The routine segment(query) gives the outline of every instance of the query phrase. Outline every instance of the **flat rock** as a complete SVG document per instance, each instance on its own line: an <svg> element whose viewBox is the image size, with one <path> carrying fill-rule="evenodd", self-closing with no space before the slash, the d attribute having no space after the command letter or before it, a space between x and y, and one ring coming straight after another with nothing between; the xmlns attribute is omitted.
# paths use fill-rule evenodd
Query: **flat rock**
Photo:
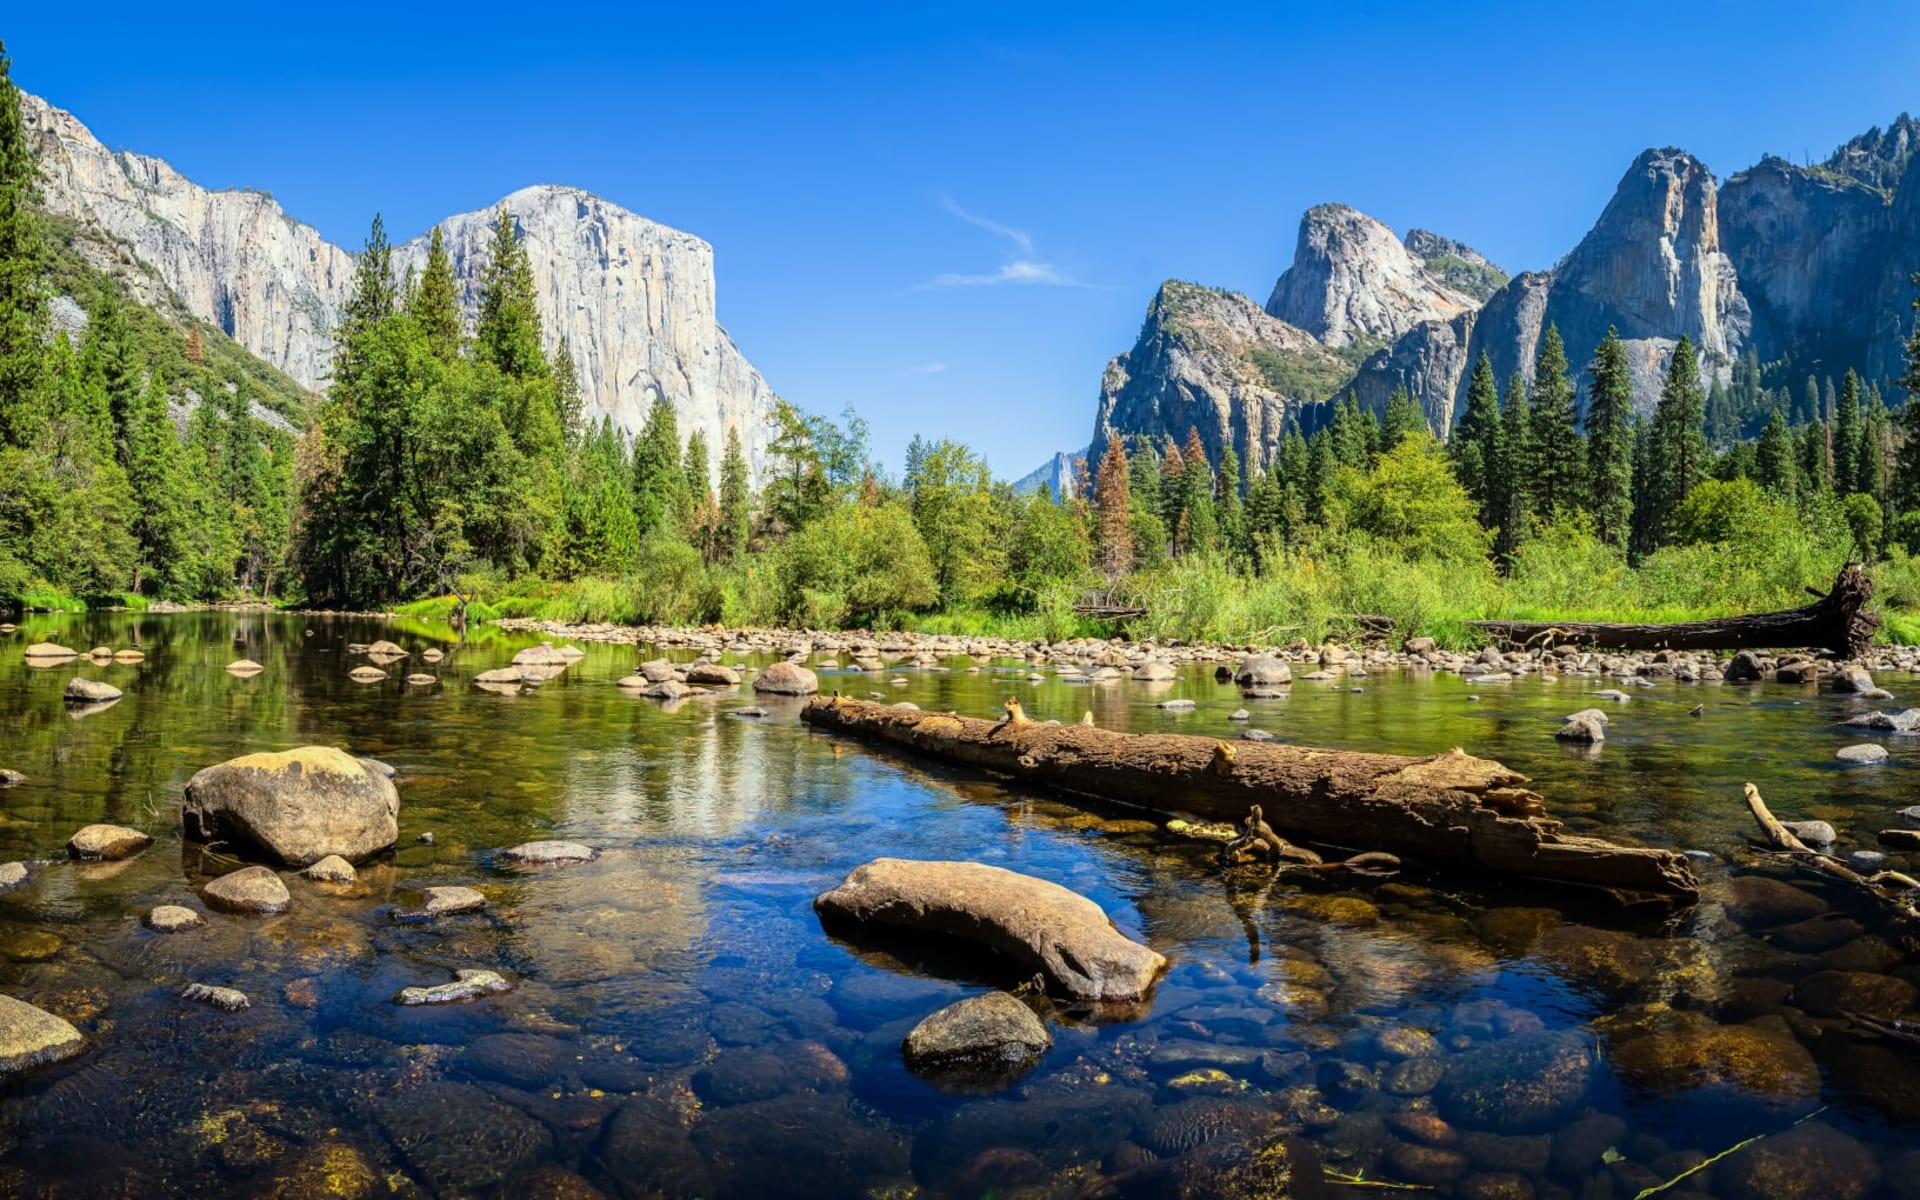
<svg viewBox="0 0 1920 1200"><path fill-rule="evenodd" d="M123 692L118 688L100 681L77 677L68 681L62 696L70 704L87 704L113 701L122 697Z"/></svg>
<svg viewBox="0 0 1920 1200"><path fill-rule="evenodd" d="M908 1069L970 1088L1003 1086L1029 1071L1053 1044L1048 1029L1025 1003L1005 992L992 992L955 1002L923 1019L908 1033L901 1048Z"/></svg>
<svg viewBox="0 0 1920 1200"><path fill-rule="evenodd" d="M335 747L310 746L284 752L247 755L201 770L187 783L182 813L186 831L201 841L231 840L262 849L286 865L304 867L332 854L357 862L396 844L399 795L384 772Z"/></svg>
<svg viewBox="0 0 1920 1200"><path fill-rule="evenodd" d="M185 986L181 994L183 999L205 1004L229 1012L236 1012L250 1008L250 1001L246 994L233 988L194 983Z"/></svg>
<svg viewBox="0 0 1920 1200"><path fill-rule="evenodd" d="M567 865L598 859L599 850L573 841L543 840L521 844L503 851L501 857L514 864L528 866Z"/></svg>
<svg viewBox="0 0 1920 1200"><path fill-rule="evenodd" d="M377 667L371 666L358 666L348 672L348 677L355 682L370 683L381 681L388 678L387 672Z"/></svg>
<svg viewBox="0 0 1920 1200"><path fill-rule="evenodd" d="M394 1003L405 1006L437 1005L469 1001L483 996L511 991L513 986L497 972L483 969L462 969L456 971L454 981L432 986L412 986L404 988L394 997Z"/></svg>
<svg viewBox="0 0 1920 1200"><path fill-rule="evenodd" d="M1121 934L1096 903L1057 884L983 863L880 858L855 869L841 885L816 898L814 904L824 923L860 926L869 924L956 936L1004 956L1026 971L1041 971L1051 986L1078 1000L1134 1001L1148 994L1166 961L1163 956Z"/></svg>
<svg viewBox="0 0 1920 1200"><path fill-rule="evenodd" d="M1835 760L1848 764L1865 765L1875 764L1885 761L1888 757L1888 753L1884 747L1876 743L1863 743L1842 748L1834 753Z"/></svg>
<svg viewBox="0 0 1920 1200"><path fill-rule="evenodd" d="M1562 718L1564 724L1583 719L1591 719L1604 726L1610 722L1610 716L1603 710L1596 708L1587 708Z"/></svg>
<svg viewBox="0 0 1920 1200"><path fill-rule="evenodd" d="M308 866L302 873L308 879L327 883L346 884L355 882L358 874L352 864L339 855L329 855Z"/></svg>
<svg viewBox="0 0 1920 1200"><path fill-rule="evenodd" d="M251 676L259 674L265 669L262 664L248 659L240 659L228 664L225 668L227 672L236 676Z"/></svg>
<svg viewBox="0 0 1920 1200"><path fill-rule="evenodd" d="M152 837L141 831L116 825L97 824L84 827L71 836L66 846L70 857L77 859L102 860L120 860L138 853L152 844Z"/></svg>
<svg viewBox="0 0 1920 1200"><path fill-rule="evenodd" d="M421 904L408 908L397 908L392 912L393 919L403 921L431 920L443 917L468 914L483 910L488 902L486 896L476 889L460 886L437 886L421 889Z"/></svg>
<svg viewBox="0 0 1920 1200"><path fill-rule="evenodd" d="M271 868L255 865L220 876L203 886L200 894L210 905L228 912L252 915L268 915L282 913L290 908L291 898L285 884Z"/></svg>
<svg viewBox="0 0 1920 1200"><path fill-rule="evenodd" d="M740 675L737 670L717 663L703 662L692 665L687 671L686 682L700 686L713 687L736 686L740 681Z"/></svg>
<svg viewBox="0 0 1920 1200"><path fill-rule="evenodd" d="M547 642L539 646L527 648L516 653L511 661L517 666L564 667L573 660Z"/></svg>
<svg viewBox="0 0 1920 1200"><path fill-rule="evenodd" d="M635 674L649 683L657 683L675 679L678 675L673 663L665 659L654 659L639 664L635 669Z"/></svg>
<svg viewBox="0 0 1920 1200"><path fill-rule="evenodd" d="M10 996L0 995L0 1075L7 1075L36 1066L69 1058L80 1052L84 1044L83 1036L70 1022Z"/></svg>
<svg viewBox="0 0 1920 1200"><path fill-rule="evenodd" d="M438 677L427 673L414 673L406 676L405 682L413 686L430 686L438 682Z"/></svg>
<svg viewBox="0 0 1920 1200"><path fill-rule="evenodd" d="M1163 661L1153 660L1136 665L1131 672L1131 678L1136 681L1147 682L1159 682L1172 680L1178 678L1178 670L1171 664Z"/></svg>
<svg viewBox="0 0 1920 1200"><path fill-rule="evenodd" d="M773 664L755 676L752 687L755 692L780 695L812 695L819 691L817 678L814 672L790 662L782 661Z"/></svg>
<svg viewBox="0 0 1920 1200"><path fill-rule="evenodd" d="M178 905L162 905L154 908L145 915L144 922L148 928L161 933L174 933L202 927L206 924L206 918L194 910Z"/></svg>
<svg viewBox="0 0 1920 1200"><path fill-rule="evenodd" d="M1176 711L1191 711L1197 707L1197 703L1190 699L1172 699L1158 703L1156 707L1163 710Z"/></svg>
<svg viewBox="0 0 1920 1200"><path fill-rule="evenodd" d="M1750 875L1736 878L1729 885L1730 895L1726 905L1729 916L1742 926L1752 928L1793 923L1821 915L1829 909L1827 903L1819 897L1783 881L1764 876Z"/></svg>
<svg viewBox="0 0 1920 1200"><path fill-rule="evenodd" d="M38 643L27 646L23 654L28 659L71 659L79 656L77 651L67 647L51 643Z"/></svg>

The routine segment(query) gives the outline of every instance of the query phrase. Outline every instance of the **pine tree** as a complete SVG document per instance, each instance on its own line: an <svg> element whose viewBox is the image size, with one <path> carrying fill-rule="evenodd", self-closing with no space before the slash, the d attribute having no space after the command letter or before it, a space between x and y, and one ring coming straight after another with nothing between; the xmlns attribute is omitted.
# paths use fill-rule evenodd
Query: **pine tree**
<svg viewBox="0 0 1920 1200"><path fill-rule="evenodd" d="M1657 548L1662 531L1662 515L1656 502L1661 487L1658 469L1655 464L1653 425L1636 414L1630 428L1631 455L1630 514L1628 548L1630 560L1636 563Z"/></svg>
<svg viewBox="0 0 1920 1200"><path fill-rule="evenodd" d="M39 422L35 410L35 394L40 374L45 308L38 277L40 256L39 232L32 209L38 181L22 118L19 91L10 78L11 62L0 42L0 446L28 447Z"/></svg>
<svg viewBox="0 0 1920 1200"><path fill-rule="evenodd" d="M556 351L552 365L553 375L552 384L556 414L567 442L570 446L579 439L582 429L583 399L581 395L577 371L569 339L563 337Z"/></svg>
<svg viewBox="0 0 1920 1200"><path fill-rule="evenodd" d="M201 331L199 324L195 322L190 324L186 349L186 357L188 362L196 367L203 365L205 357Z"/></svg>
<svg viewBox="0 0 1920 1200"><path fill-rule="evenodd" d="M1421 408L1413 399L1404 385L1398 385L1389 396L1381 424L1380 449L1381 454L1390 452L1407 437L1418 433L1431 434L1431 429Z"/></svg>
<svg viewBox="0 0 1920 1200"><path fill-rule="evenodd" d="M663 523L680 521L686 511L687 490L675 409L664 397L656 394L643 427L635 442L632 455L632 481L633 503L643 531L651 530Z"/></svg>
<svg viewBox="0 0 1920 1200"><path fill-rule="evenodd" d="M1595 533L1604 541L1624 548L1631 531L1634 450L1632 420L1632 381L1625 348L1612 327L1596 352L1591 374L1586 422L1588 444L1587 505L1595 520Z"/></svg>
<svg viewBox="0 0 1920 1200"><path fill-rule="evenodd" d="M1220 545L1230 558L1238 560L1244 556L1247 548L1240 465L1240 453L1229 433L1222 449L1220 465L1217 477L1214 505Z"/></svg>
<svg viewBox="0 0 1920 1200"><path fill-rule="evenodd" d="M1315 524L1325 526L1333 515L1335 496L1335 478L1339 466L1330 429L1322 427L1307 442L1308 457L1304 475L1303 496L1306 519Z"/></svg>
<svg viewBox="0 0 1920 1200"><path fill-rule="evenodd" d="M1756 479L1763 488L1789 503L1796 502L1798 490L1791 434L1779 410L1774 409L1759 437L1756 455Z"/></svg>
<svg viewBox="0 0 1920 1200"><path fill-rule="evenodd" d="M1842 497L1864 490L1859 479L1862 434L1860 399L1860 380L1851 368L1843 378L1834 411L1833 432L1834 489Z"/></svg>
<svg viewBox="0 0 1920 1200"><path fill-rule="evenodd" d="M1191 426L1182 456L1185 464L1181 484L1182 497L1181 518L1184 525L1184 536L1177 538L1180 553L1210 554L1216 548L1218 529L1213 499L1215 482L1206 451L1196 427Z"/></svg>
<svg viewBox="0 0 1920 1200"><path fill-rule="evenodd" d="M1920 513L1920 317L1914 321L1904 346L1903 372L1895 382L1905 393L1906 399L1897 415L1902 436L1895 460L1890 488L1896 528L1901 520ZM1920 549L1920 536L1910 538L1903 534L1910 553ZM1910 306L1914 313L1920 314L1920 293L1916 295ZM1920 271L1909 277L1909 283L1920 290Z"/></svg>
<svg viewBox="0 0 1920 1200"><path fill-rule="evenodd" d="M522 381L544 378L550 369L542 348L541 326L531 264L512 217L503 206L496 219L489 245L489 259L481 278L479 312L475 327L474 354L479 361L490 363L505 376Z"/></svg>
<svg viewBox="0 0 1920 1200"><path fill-rule="evenodd" d="M1546 518L1578 506L1582 498L1587 471L1578 425L1576 389L1569 375L1564 344L1556 325L1549 326L1542 340L1529 393L1532 417L1529 478L1533 511Z"/></svg>
<svg viewBox="0 0 1920 1200"><path fill-rule="evenodd" d="M1492 528L1499 525L1500 482L1497 477L1504 464L1503 436L1498 389L1490 359L1484 350L1476 362L1469 381L1465 409L1451 439L1456 477L1476 504L1482 524Z"/></svg>
<svg viewBox="0 0 1920 1200"><path fill-rule="evenodd" d="M1667 542L1668 524L1694 487L1707 476L1710 456L1704 432L1705 393L1699 381L1698 362L1690 339L1683 334L1672 354L1662 392L1649 433L1647 495L1650 501L1643 522L1649 551Z"/></svg>
<svg viewBox="0 0 1920 1200"><path fill-rule="evenodd" d="M748 465L741 447L737 429L730 425L727 431L726 444L721 463L720 532L723 556L731 558L746 553L750 536L751 483Z"/></svg>
<svg viewBox="0 0 1920 1200"><path fill-rule="evenodd" d="M1509 381L1503 408L1501 455L1495 477L1499 520L1495 549L1502 561L1510 561L1525 536L1532 507L1530 496L1530 478L1533 456L1531 441L1532 416L1526 384L1517 372Z"/></svg>
<svg viewBox="0 0 1920 1200"><path fill-rule="evenodd" d="M1826 490L1828 466L1826 454L1827 430L1824 421L1815 421L1801 427L1797 443L1798 477L1802 499L1810 499Z"/></svg>
<svg viewBox="0 0 1920 1200"><path fill-rule="evenodd" d="M1096 543L1099 565L1111 581L1125 574L1132 567L1131 507L1129 493L1129 461L1118 433L1110 433L1095 479Z"/></svg>
<svg viewBox="0 0 1920 1200"><path fill-rule="evenodd" d="M408 299L407 311L419 324L432 353L444 363L451 363L460 356L464 337L457 282L441 225L435 225L430 233L426 265Z"/></svg>

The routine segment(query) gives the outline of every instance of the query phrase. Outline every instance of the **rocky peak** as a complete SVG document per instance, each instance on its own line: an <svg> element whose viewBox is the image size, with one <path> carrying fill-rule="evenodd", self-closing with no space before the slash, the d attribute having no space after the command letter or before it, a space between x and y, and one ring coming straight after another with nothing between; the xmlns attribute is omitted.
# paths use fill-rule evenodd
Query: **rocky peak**
<svg viewBox="0 0 1920 1200"><path fill-rule="evenodd" d="M1482 303L1508 282L1510 275L1470 246L1423 229L1411 229L1406 236L1403 244L1430 276L1447 286Z"/></svg>
<svg viewBox="0 0 1920 1200"><path fill-rule="evenodd" d="M1891 192L1899 181L1908 163L1920 147L1920 122L1903 112L1884 130L1877 126L1843 144L1822 164L1826 169L1885 192Z"/></svg>
<svg viewBox="0 0 1920 1200"><path fill-rule="evenodd" d="M1436 280L1397 238L1388 226L1346 205L1328 204L1309 209L1301 221L1293 264L1278 278L1265 312L1315 336L1328 346L1387 342L1428 321L1450 319L1477 306L1474 299Z"/></svg>
<svg viewBox="0 0 1920 1200"><path fill-rule="evenodd" d="M1178 281L1167 281L1155 296L1133 350L1112 360L1106 368L1089 458L1096 463L1111 432L1183 442L1190 427L1198 430L1213 462L1230 437L1256 470L1267 465L1278 450L1288 419L1296 420L1303 405L1325 399L1353 372L1351 362L1304 331L1271 316L1245 295Z"/></svg>

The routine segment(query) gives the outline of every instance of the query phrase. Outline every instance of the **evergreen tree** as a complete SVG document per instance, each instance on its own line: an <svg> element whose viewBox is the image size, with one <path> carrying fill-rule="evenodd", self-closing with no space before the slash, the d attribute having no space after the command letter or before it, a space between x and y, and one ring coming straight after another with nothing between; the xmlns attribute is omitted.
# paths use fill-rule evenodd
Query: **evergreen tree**
<svg viewBox="0 0 1920 1200"><path fill-rule="evenodd" d="M1118 433L1110 433L1095 477L1096 547L1098 565L1110 579L1117 579L1131 568L1133 559L1130 521L1131 513L1129 460Z"/></svg>
<svg viewBox="0 0 1920 1200"><path fill-rule="evenodd" d="M444 363L451 363L460 356L464 335L456 278L441 226L437 225L431 230L425 268L409 294L406 309L419 325L431 352Z"/></svg>
<svg viewBox="0 0 1920 1200"><path fill-rule="evenodd" d="M645 423L634 444L632 456L632 487L634 508L643 532L650 531L664 523L681 521L687 511L689 498L674 405L656 393Z"/></svg>
<svg viewBox="0 0 1920 1200"><path fill-rule="evenodd" d="M1504 464L1504 443L1498 389L1490 359L1484 350L1477 360L1470 378L1464 411L1451 439L1456 477L1476 505L1482 524L1491 528L1500 525L1500 486L1497 476Z"/></svg>
<svg viewBox="0 0 1920 1200"><path fill-rule="evenodd" d="M1246 536L1240 465L1240 453L1229 433L1222 449L1214 499L1214 506L1220 546L1236 562L1246 554Z"/></svg>
<svg viewBox="0 0 1920 1200"><path fill-rule="evenodd" d="M1532 507L1530 495L1530 478L1533 455L1531 443L1532 418L1526 384L1517 372L1509 381L1502 415L1500 457L1494 476L1494 491L1499 513L1495 549L1502 561L1510 561L1525 536Z"/></svg>
<svg viewBox="0 0 1920 1200"><path fill-rule="evenodd" d="M549 367L541 343L541 328L531 264L512 217L503 206L494 223L487 264L481 276L479 312L474 333L474 354L479 361L492 365L508 378L524 381L546 377Z"/></svg>
<svg viewBox="0 0 1920 1200"><path fill-rule="evenodd" d="M1798 478L1802 499L1810 499L1826 489L1828 465L1826 456L1827 430L1824 421L1815 421L1801 427L1797 440Z"/></svg>
<svg viewBox="0 0 1920 1200"><path fill-rule="evenodd" d="M1897 416L1902 436L1894 465L1891 489L1896 528L1906 519L1909 525L1914 523L1915 514L1920 514L1920 319L1915 319L1905 343L1903 370L1896 383L1905 392L1906 398ZM1920 529L1915 536L1900 535L1911 553L1920 550ZM1914 313L1920 314L1920 293L1910 304ZM1920 288L1920 273L1916 273L1909 278L1910 285Z"/></svg>
<svg viewBox="0 0 1920 1200"><path fill-rule="evenodd" d="M1380 454L1390 453L1407 437L1417 433L1430 433L1431 429L1421 408L1413 399L1404 385L1398 385L1389 396L1381 423Z"/></svg>
<svg viewBox="0 0 1920 1200"><path fill-rule="evenodd" d="M1380 442L1379 424L1372 414L1361 408L1356 393L1350 390L1347 396L1334 404L1331 425L1334 455L1339 465L1365 471Z"/></svg>
<svg viewBox="0 0 1920 1200"><path fill-rule="evenodd" d="M1806 380L1795 417L1794 425L1807 424L1823 420L1819 386L1815 376L1809 375Z"/></svg>
<svg viewBox="0 0 1920 1200"><path fill-rule="evenodd" d="M1587 493L1589 510L1594 517L1596 535L1612 545L1624 547L1631 531L1633 474L1632 381L1625 348L1612 328L1596 351L1591 374L1586 418L1588 451Z"/></svg>
<svg viewBox="0 0 1920 1200"><path fill-rule="evenodd" d="M1641 524L1647 535L1646 551L1667 543L1669 523L1696 484L1707 477L1710 457L1704 431L1706 397L1699 378L1698 362L1690 339L1683 334L1672 354L1662 392L1649 432L1647 494L1649 502Z"/></svg>
<svg viewBox="0 0 1920 1200"><path fill-rule="evenodd" d="M1302 490L1306 519L1316 525L1326 526L1334 514L1335 492L1338 462L1331 430L1322 427L1307 442L1308 455Z"/></svg>
<svg viewBox="0 0 1920 1200"><path fill-rule="evenodd" d="M1530 393L1531 413L1529 481L1533 511L1545 517L1577 507L1582 499L1587 468L1579 431L1575 385L1570 378L1564 344L1556 325L1549 325L1536 358Z"/></svg>
<svg viewBox="0 0 1920 1200"><path fill-rule="evenodd" d="M1191 426L1183 454L1185 466L1181 481L1181 520L1183 528L1175 534L1179 553L1210 554L1217 547L1218 527L1214 504L1215 482L1206 451L1196 427Z"/></svg>
<svg viewBox="0 0 1920 1200"><path fill-rule="evenodd" d="M1791 434L1779 410L1774 409L1759 437L1755 466L1757 482L1768 491L1789 503L1796 502L1798 494L1797 470L1795 465Z"/></svg>
<svg viewBox="0 0 1920 1200"><path fill-rule="evenodd" d="M1285 544L1289 533L1286 521L1286 489L1276 460L1274 467L1255 475L1247 491L1244 518L1246 544L1256 556L1265 555Z"/></svg>
<svg viewBox="0 0 1920 1200"><path fill-rule="evenodd" d="M1843 497L1864 490L1858 477L1861 459L1861 438L1860 382L1855 372L1849 369L1844 377L1835 406L1832 433L1835 492Z"/></svg>
<svg viewBox="0 0 1920 1200"><path fill-rule="evenodd" d="M1631 457L1630 512L1628 548L1631 561L1636 563L1658 547L1663 525L1656 500L1662 488L1656 460L1653 426L1636 415L1630 428Z"/></svg>
<svg viewBox="0 0 1920 1200"><path fill-rule="evenodd" d="M554 357L552 385L556 415L567 443L571 445L577 441L582 431L583 407L576 366L569 339L563 337Z"/></svg>
<svg viewBox="0 0 1920 1200"><path fill-rule="evenodd" d="M729 425L721 464L720 515L720 534L723 557L731 558L747 553L751 531L751 485L749 468L740 443L737 429Z"/></svg>
<svg viewBox="0 0 1920 1200"><path fill-rule="evenodd" d="M0 42L0 445L28 446L36 428L35 397L43 351L41 336L45 318L44 301L37 275L40 258L39 232L32 209L38 181L21 114L20 94L10 77L11 62Z"/></svg>

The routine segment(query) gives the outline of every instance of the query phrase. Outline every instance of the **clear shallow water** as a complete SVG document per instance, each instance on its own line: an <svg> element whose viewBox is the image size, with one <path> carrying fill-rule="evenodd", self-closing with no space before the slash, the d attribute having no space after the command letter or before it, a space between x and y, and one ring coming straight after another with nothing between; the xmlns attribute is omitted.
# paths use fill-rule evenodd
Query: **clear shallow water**
<svg viewBox="0 0 1920 1200"><path fill-rule="evenodd" d="M1383 884L1219 870L1206 846L1172 840L1125 810L1102 810L810 732L787 704L760 721L729 716L751 693L697 697L666 708L613 687L647 651L583 643L587 657L531 695L494 696L469 681L538 639L484 632L455 649L443 628L342 619L206 613L33 618L0 642L0 763L30 777L0 795L0 859L60 859L73 830L99 820L146 828L157 844L127 864L50 864L0 903L0 989L71 1016L89 1038L83 1057L0 1084L0 1195L713 1195L1058 1196L1215 1194L1212 1160L1283 1134L1334 1173L1429 1184L1440 1194L1630 1196L1745 1138L1775 1136L1681 1183L1677 1195L1911 1195L1920 1140L1920 1058L1822 1014L1868 1003L1893 1016L1913 1009L1913 964L1815 891L1755 881L1739 784L1754 779L1783 819L1827 818L1859 849L1913 796L1918 745L1891 739L1888 765L1842 770L1831 753L1864 737L1833 724L1859 703L1797 687L1672 684L1630 690L1597 754L1559 746L1551 730L1609 678L1477 684L1415 671L1293 687L1290 699L1245 702L1198 667L1171 685L1026 683L1026 664L953 662L951 671L823 672L822 686L986 715L1015 693L1036 717L1233 736L1232 709L1287 741L1418 754L1458 745L1526 772L1571 829L1713 853L1706 898L1688 913L1620 911L1571 894L1413 874ZM904 1072L898 1041L919 1017L992 981L990 969L907 947L850 947L821 933L810 899L878 854L982 859L1081 890L1173 961L1148 1010L1134 1020L1055 1012L1055 1049L1018 1085L987 1095L949 1095ZM345 897L289 874L293 911L162 938L140 928L141 915L234 864L178 837L179 793L194 770L244 752L337 743L399 769L402 845ZM466 966L499 969L517 990L473 1005L405 1010L391 996ZM407 889L447 882L481 887L491 911L423 927L386 916ZM546 836L602 846L598 863L533 875L505 868L499 849ZM350 682L347 641L448 647L438 666L411 659L381 685ZM144 649L141 665L26 667L19 650L35 640ZM126 698L76 721L59 695L73 673L112 681ZM231 1015L178 998L189 981L241 988L254 1007ZM248 681L221 670L242 655L268 668ZM1177 715L1152 706L1183 695L1200 707ZM433 689L400 682L413 669L441 676ZM1920 681L1882 679L1905 703Z"/></svg>

